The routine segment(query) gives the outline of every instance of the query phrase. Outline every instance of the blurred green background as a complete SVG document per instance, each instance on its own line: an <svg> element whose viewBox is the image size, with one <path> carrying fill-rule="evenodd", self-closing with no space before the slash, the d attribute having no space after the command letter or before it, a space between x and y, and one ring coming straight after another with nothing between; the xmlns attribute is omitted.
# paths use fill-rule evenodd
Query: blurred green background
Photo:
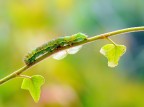
<svg viewBox="0 0 144 107"><path fill-rule="evenodd" d="M127 52L121 59L118 67L112 69L107 67L107 59L99 53L100 47L109 42L105 40L100 40L84 46L81 51L74 55L69 55L64 59L59 61L49 58L43 61L24 73L28 75L39 74L45 76L46 82L42 88L41 100L36 105L28 92L20 89L22 80L21 78L16 78L8 82L0 87L0 107L144 107L144 53L143 49L144 45L144 35L143 31L138 33L134 33L113 37L111 38L117 43L127 45ZM23 58L27 53L36 47L56 37L70 35L81 32L91 36L119 29L144 25L144 0L0 0L0 78L5 76L24 65Z"/></svg>

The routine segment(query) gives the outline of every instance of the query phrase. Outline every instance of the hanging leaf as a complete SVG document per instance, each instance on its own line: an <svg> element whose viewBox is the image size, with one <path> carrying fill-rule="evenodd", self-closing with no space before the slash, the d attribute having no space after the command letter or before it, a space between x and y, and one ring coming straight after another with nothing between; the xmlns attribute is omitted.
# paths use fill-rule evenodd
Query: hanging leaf
<svg viewBox="0 0 144 107"><path fill-rule="evenodd" d="M73 47L71 48L66 50L68 54L75 54L83 47L81 46L75 46L77 47Z"/></svg>
<svg viewBox="0 0 144 107"><path fill-rule="evenodd" d="M112 44L108 44L104 46L100 49L100 53L104 55L106 58L107 56L108 62L108 66L110 67L114 67L118 65L118 62L120 58L126 51L126 47L123 45L116 45Z"/></svg>
<svg viewBox="0 0 144 107"><path fill-rule="evenodd" d="M52 57L57 60L60 60L66 57L67 56L67 52L64 50L62 51L61 51L57 53L55 53Z"/></svg>
<svg viewBox="0 0 144 107"><path fill-rule="evenodd" d="M40 97L41 89L41 87L44 83L44 77L43 77L40 75L35 75L30 78L24 78L22 84L21 88L29 91L35 102L38 102Z"/></svg>

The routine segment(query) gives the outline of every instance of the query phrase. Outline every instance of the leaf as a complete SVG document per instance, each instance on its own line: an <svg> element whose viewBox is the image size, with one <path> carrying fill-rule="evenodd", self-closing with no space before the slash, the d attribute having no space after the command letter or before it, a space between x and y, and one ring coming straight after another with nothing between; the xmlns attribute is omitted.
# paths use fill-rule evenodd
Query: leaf
<svg viewBox="0 0 144 107"><path fill-rule="evenodd" d="M81 46L75 46L77 47L73 47L66 50L68 54L75 54L83 47Z"/></svg>
<svg viewBox="0 0 144 107"><path fill-rule="evenodd" d="M60 60L66 57L67 55L67 53L64 49L63 51L59 51L61 52L56 53L53 55L52 56L54 59L59 60Z"/></svg>
<svg viewBox="0 0 144 107"><path fill-rule="evenodd" d="M40 97L41 89L41 87L44 83L44 77L43 77L40 75L35 75L30 78L24 78L22 84L21 88L29 91L35 102L38 102Z"/></svg>
<svg viewBox="0 0 144 107"><path fill-rule="evenodd" d="M118 65L118 62L120 58L126 51L126 47L123 45L116 45L112 44L108 44L104 46L100 49L100 53L104 55L106 58L107 56L108 62L108 66L110 67L114 67Z"/></svg>

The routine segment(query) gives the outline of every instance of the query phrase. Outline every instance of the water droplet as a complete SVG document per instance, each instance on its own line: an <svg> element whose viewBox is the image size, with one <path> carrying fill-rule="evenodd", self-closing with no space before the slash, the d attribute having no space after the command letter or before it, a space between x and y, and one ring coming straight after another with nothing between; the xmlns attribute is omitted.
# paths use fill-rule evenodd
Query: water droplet
<svg viewBox="0 0 144 107"><path fill-rule="evenodd" d="M64 50L65 51L61 51L53 55L52 57L57 60L60 60L66 57L67 56L67 52Z"/></svg>
<svg viewBox="0 0 144 107"><path fill-rule="evenodd" d="M70 54L75 54L83 47L81 46L75 46L77 47L73 47L69 49L67 49L67 53Z"/></svg>

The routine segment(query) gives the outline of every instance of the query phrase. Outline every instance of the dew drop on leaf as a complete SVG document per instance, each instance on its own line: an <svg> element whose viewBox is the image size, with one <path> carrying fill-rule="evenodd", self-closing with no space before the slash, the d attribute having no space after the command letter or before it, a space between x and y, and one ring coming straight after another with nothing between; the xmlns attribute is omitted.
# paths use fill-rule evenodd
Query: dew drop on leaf
<svg viewBox="0 0 144 107"><path fill-rule="evenodd" d="M73 47L69 49L67 49L67 53L70 54L75 54L83 47L81 46L75 46L77 47Z"/></svg>
<svg viewBox="0 0 144 107"><path fill-rule="evenodd" d="M52 57L57 60L60 60L66 57L67 56L67 52L64 50L65 51L61 51L53 55Z"/></svg>

